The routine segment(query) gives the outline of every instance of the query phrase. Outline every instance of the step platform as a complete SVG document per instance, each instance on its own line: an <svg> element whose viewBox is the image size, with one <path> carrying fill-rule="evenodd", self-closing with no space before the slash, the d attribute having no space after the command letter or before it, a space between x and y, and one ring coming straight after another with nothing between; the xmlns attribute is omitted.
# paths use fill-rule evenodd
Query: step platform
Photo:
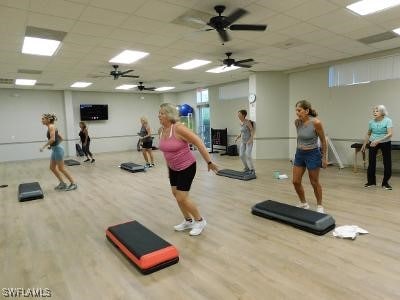
<svg viewBox="0 0 400 300"><path fill-rule="evenodd" d="M248 181L249 180L255 179L257 178L255 174L251 174L246 172L238 171L227 169L222 169L217 172L217 175L223 176L236 179Z"/></svg>
<svg viewBox="0 0 400 300"><path fill-rule="evenodd" d="M64 164L68 166L71 166L80 165L82 164L78 161L71 159L67 160L64 160Z"/></svg>
<svg viewBox="0 0 400 300"><path fill-rule="evenodd" d="M33 182L29 183L23 183L19 185L18 190L18 198L20 202L29 201L39 199L43 199L44 197L43 192L38 182Z"/></svg>
<svg viewBox="0 0 400 300"><path fill-rule="evenodd" d="M121 163L120 168L128 171L131 172L135 173L136 172L142 172L146 171L147 168L145 166L136 164L132 162L128 162L126 163Z"/></svg>
<svg viewBox="0 0 400 300"><path fill-rule="evenodd" d="M106 238L112 243L138 268L141 273L148 274L177 263L179 260L179 253L175 247L148 229L137 221L129 221L129 222L109 227L106 231Z"/></svg>
<svg viewBox="0 0 400 300"><path fill-rule="evenodd" d="M271 200L267 200L259 203L253 206L251 212L255 215L274 220L285 223L305 231L318 235L323 235L335 228L335 221L333 217L327 214L305 209Z"/></svg>

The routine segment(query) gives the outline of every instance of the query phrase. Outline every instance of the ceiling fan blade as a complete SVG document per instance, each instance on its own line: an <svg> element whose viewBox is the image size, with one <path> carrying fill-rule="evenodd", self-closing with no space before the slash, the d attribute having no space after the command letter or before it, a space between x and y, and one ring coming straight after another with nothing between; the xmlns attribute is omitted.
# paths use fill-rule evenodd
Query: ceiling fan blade
<svg viewBox="0 0 400 300"><path fill-rule="evenodd" d="M227 32L224 30L219 30L217 31L222 41L225 42L229 41L230 39Z"/></svg>
<svg viewBox="0 0 400 300"><path fill-rule="evenodd" d="M133 71L133 69L129 69L131 70L127 70L119 73L120 75L124 75Z"/></svg>
<svg viewBox="0 0 400 300"><path fill-rule="evenodd" d="M139 78L139 76L135 75L122 75L119 77L126 77L135 78Z"/></svg>
<svg viewBox="0 0 400 300"><path fill-rule="evenodd" d="M246 59L242 60L236 61L237 64L248 63L248 62L252 62L255 60L253 59Z"/></svg>
<svg viewBox="0 0 400 300"><path fill-rule="evenodd" d="M144 87L144 90L153 91L155 90L155 87Z"/></svg>
<svg viewBox="0 0 400 300"><path fill-rule="evenodd" d="M267 27L267 25L263 25L245 24L235 24L237 25L232 25L228 28L231 30L240 30L257 31L265 31Z"/></svg>
<svg viewBox="0 0 400 300"><path fill-rule="evenodd" d="M245 68L251 68L252 66L251 65L247 65L236 63L233 65L238 67Z"/></svg>
<svg viewBox="0 0 400 300"><path fill-rule="evenodd" d="M226 23L227 21L227 26L231 25L233 23L243 16L248 13L246 10L240 8L236 10L235 11L225 18Z"/></svg>

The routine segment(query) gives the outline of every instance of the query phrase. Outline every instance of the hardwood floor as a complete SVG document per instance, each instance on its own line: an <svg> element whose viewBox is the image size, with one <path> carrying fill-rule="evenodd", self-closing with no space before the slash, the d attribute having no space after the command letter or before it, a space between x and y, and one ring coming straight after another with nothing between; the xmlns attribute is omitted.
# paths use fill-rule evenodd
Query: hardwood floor
<svg viewBox="0 0 400 300"><path fill-rule="evenodd" d="M0 163L0 184L9 184L7 188L0 189L0 288L50 288L54 299L298 299L400 299L400 217L399 176L395 175L391 181L394 191L387 191L380 188L364 189L365 172L353 173L350 167L342 170L332 166L321 172L326 212L334 216L337 225L355 224L371 232L352 241L333 238L331 232L323 236L318 236L275 222L254 216L250 212L251 206L258 202L269 199L296 205L297 199L291 183L291 164L286 160L256 160L257 180L247 182L216 176L206 171L206 164L198 157L198 170L191 192L192 199L197 203L208 224L201 236L191 238L187 232L174 232L172 226L180 222L182 218L170 191L165 164L160 151L155 151L156 167L145 173L129 173L118 168L119 163L130 161L140 163L144 160L138 152L105 153L97 155L95 164L84 163L80 166L68 167L78 183L78 191L55 192L56 179L50 172L47 160ZM105 229L109 226L134 219L177 247L180 253L180 263L146 276L138 272L121 253L105 239ZM45 199L20 203L17 199L18 183L39 181L45 193ZM214 159L221 168L242 169L239 158L215 155ZM307 199L314 210L316 203L306 174L304 180ZM274 169L289 175L287 180L272 179Z"/></svg>

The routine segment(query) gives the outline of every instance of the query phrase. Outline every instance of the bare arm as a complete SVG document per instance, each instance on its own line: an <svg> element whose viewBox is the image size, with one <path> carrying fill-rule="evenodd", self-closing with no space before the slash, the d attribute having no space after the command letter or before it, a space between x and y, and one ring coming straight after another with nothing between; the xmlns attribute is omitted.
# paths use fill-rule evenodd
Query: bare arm
<svg viewBox="0 0 400 300"><path fill-rule="evenodd" d="M146 128L146 130L148 134L142 138L152 137L151 136L151 130L150 126L147 125Z"/></svg>
<svg viewBox="0 0 400 300"><path fill-rule="evenodd" d="M204 159L208 165L208 170L218 171L218 167L213 163L209 154L203 142L200 138L199 136L194 133L189 129L186 127L182 125L176 125L175 128L175 132L176 136L182 139L191 144L195 145Z"/></svg>
<svg viewBox="0 0 400 300"><path fill-rule="evenodd" d="M371 133L372 133L370 129L369 129L366 135L362 146L361 149L362 152L365 152L366 146L369 140Z"/></svg>
<svg viewBox="0 0 400 300"><path fill-rule="evenodd" d="M325 135L324 130L322 124L320 120L315 120L314 123L315 130L321 142L322 154L322 167L325 168L327 167L327 144Z"/></svg>

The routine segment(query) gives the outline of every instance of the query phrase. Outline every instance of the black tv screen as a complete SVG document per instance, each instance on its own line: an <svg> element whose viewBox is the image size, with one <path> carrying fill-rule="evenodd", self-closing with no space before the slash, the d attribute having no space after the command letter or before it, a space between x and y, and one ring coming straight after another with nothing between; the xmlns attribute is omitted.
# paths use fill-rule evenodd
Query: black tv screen
<svg viewBox="0 0 400 300"><path fill-rule="evenodd" d="M80 107L80 115L81 121L104 120L108 120L108 105L103 105L85 104L81 104Z"/></svg>

